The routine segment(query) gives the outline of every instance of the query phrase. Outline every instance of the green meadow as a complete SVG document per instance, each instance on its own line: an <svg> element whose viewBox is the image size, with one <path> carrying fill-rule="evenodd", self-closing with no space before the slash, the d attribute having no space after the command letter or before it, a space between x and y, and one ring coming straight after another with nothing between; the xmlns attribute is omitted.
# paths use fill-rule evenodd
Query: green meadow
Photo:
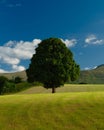
<svg viewBox="0 0 104 130"><path fill-rule="evenodd" d="M66 86L57 89L57 93L54 94L48 93L52 91L43 89L40 87L36 87L36 91L35 92L35 87L31 88L31 95L29 89L17 94L0 96L0 130L104 130L104 85L64 85Z"/></svg>
<svg viewBox="0 0 104 130"><path fill-rule="evenodd" d="M104 91L104 84L64 84L66 85L56 88L56 93L63 93L66 92L64 93L69 92L93 92L100 91ZM19 92L19 94L30 94L45 93L50 93L53 91L50 89L44 89L46 88L39 86L41 87L37 86L39 87L34 86L36 87L32 87L23 91Z"/></svg>

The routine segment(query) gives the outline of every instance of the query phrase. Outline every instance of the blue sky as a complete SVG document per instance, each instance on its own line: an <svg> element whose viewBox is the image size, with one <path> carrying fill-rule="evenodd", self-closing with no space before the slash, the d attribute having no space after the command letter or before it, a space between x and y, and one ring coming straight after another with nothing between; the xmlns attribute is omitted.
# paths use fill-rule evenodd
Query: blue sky
<svg viewBox="0 0 104 130"><path fill-rule="evenodd" d="M50 37L54 37L61 38L65 43L73 52L75 61L80 65L81 69L90 69L96 67L97 65L104 64L104 0L0 0L0 72L7 72L20 71L28 67L31 58L38 44L42 40Z"/></svg>

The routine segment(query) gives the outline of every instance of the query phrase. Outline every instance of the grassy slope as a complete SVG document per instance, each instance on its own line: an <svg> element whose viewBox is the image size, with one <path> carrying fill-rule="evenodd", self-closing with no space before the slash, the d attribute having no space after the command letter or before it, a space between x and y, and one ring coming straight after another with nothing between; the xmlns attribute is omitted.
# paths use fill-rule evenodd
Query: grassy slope
<svg viewBox="0 0 104 130"><path fill-rule="evenodd" d="M9 79L14 79L14 78L19 76L20 78L21 76L22 80L26 80L27 79L26 72L24 71L20 71L22 72L9 73L0 73L0 76L4 76L8 78Z"/></svg>
<svg viewBox="0 0 104 130"><path fill-rule="evenodd" d="M77 82L80 83L82 82L85 83L93 84L91 83L98 84L104 84L104 65L101 65L96 68L97 69L88 70L84 71L86 70L82 71L81 70L80 76Z"/></svg>
<svg viewBox="0 0 104 130"><path fill-rule="evenodd" d="M62 92L60 93L65 92L91 92L100 91L104 91L104 84L85 84L87 85L83 84L78 84L80 85L76 84L65 84L67 85L57 88L56 89L57 94L58 93ZM38 87L34 86L36 87L32 87L21 92L18 93L21 94L28 94L43 93L51 93L52 90L50 89L46 89L43 87Z"/></svg>
<svg viewBox="0 0 104 130"><path fill-rule="evenodd" d="M0 129L3 130L65 130L104 130L104 92L78 92L74 93L66 93L46 94L34 94L26 95L28 94L20 95L16 95L0 96Z"/></svg>

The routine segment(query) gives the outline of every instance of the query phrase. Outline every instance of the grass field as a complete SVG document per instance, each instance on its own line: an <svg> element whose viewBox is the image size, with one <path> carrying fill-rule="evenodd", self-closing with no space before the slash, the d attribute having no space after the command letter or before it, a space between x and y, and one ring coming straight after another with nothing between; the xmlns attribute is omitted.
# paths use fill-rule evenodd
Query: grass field
<svg viewBox="0 0 104 130"><path fill-rule="evenodd" d="M96 93L95 90L92 93L90 87L90 92L81 92L77 91L71 92L64 93L66 92L53 94L49 93L45 94L46 93L38 94L20 94L10 95L0 96L0 130L104 130L104 91L96 90ZM99 84L99 89L101 86L101 90L104 85L100 86ZM67 88L67 84L65 87Z"/></svg>
<svg viewBox="0 0 104 130"><path fill-rule="evenodd" d="M58 93L69 92L93 92L100 91L104 91L104 84L64 84L66 85L58 88L56 88L56 92ZM18 93L21 94L29 94L44 93L51 93L52 90L50 89L44 89L46 88L39 86L41 87L37 86L39 87L34 86L36 87L32 87L28 89Z"/></svg>

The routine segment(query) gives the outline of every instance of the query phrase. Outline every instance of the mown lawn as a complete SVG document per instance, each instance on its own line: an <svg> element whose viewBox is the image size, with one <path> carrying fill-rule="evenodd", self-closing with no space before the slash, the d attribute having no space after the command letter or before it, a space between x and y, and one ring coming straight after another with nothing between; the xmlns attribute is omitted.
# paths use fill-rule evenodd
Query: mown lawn
<svg viewBox="0 0 104 130"><path fill-rule="evenodd" d="M93 92L100 91L104 91L104 84L65 84L65 85L58 88L56 88L56 93L73 92ZM23 91L19 92L19 94L29 94L44 93L51 93L52 90L51 89L47 89L41 86L39 87L40 86L36 87L37 86L33 87L32 87Z"/></svg>
<svg viewBox="0 0 104 130"><path fill-rule="evenodd" d="M65 93L47 94L28 94L14 95L0 96L0 130L104 130L104 92L69 92Z"/></svg>

